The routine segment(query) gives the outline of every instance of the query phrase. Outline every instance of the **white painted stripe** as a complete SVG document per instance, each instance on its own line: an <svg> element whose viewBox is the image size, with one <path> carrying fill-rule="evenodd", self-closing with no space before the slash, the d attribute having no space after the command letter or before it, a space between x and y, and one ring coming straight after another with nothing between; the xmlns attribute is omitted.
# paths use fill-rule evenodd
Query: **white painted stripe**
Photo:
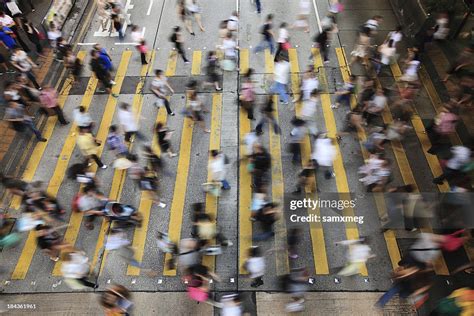
<svg viewBox="0 0 474 316"><path fill-rule="evenodd" d="M315 0L312 0L314 9L316 15L318 26L319 32L322 32L322 28L319 14L318 8Z"/></svg>
<svg viewBox="0 0 474 316"><path fill-rule="evenodd" d="M95 43L77 43L78 46L91 46L97 44Z"/></svg>
<svg viewBox="0 0 474 316"><path fill-rule="evenodd" d="M147 12L147 16L150 15L154 0L150 0L150 2Z"/></svg>
<svg viewBox="0 0 474 316"><path fill-rule="evenodd" d="M117 42L113 44L116 45L128 45L137 46L137 43L131 42Z"/></svg>

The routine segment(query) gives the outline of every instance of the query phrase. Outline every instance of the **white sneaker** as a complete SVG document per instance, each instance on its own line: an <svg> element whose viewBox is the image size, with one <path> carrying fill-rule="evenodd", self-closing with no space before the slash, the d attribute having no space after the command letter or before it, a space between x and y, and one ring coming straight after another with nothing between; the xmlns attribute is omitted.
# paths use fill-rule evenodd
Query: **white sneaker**
<svg viewBox="0 0 474 316"><path fill-rule="evenodd" d="M166 204L161 202L158 204L159 207L164 208L166 207Z"/></svg>
<svg viewBox="0 0 474 316"><path fill-rule="evenodd" d="M103 169L105 169L109 166L105 165L104 165L100 168Z"/></svg>
<svg viewBox="0 0 474 316"><path fill-rule="evenodd" d="M336 109L339 107L335 104L331 104L330 108L331 106L331 109Z"/></svg>
<svg viewBox="0 0 474 316"><path fill-rule="evenodd" d="M110 84L115 85L116 85L116 82L112 80L111 79Z"/></svg>

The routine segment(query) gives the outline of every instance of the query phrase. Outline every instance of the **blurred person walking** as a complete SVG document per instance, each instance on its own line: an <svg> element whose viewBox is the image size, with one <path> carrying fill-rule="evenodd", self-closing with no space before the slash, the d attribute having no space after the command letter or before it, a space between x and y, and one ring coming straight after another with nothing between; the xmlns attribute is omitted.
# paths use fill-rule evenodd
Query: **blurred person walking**
<svg viewBox="0 0 474 316"><path fill-rule="evenodd" d="M169 84L167 78L164 74L162 70L158 69L159 70L155 70L155 77L151 84L151 91L157 96L158 100L154 104L155 106L160 107L165 106L168 115L173 116L176 114L171 110L169 101L167 97L168 90L171 94L174 94L174 90Z"/></svg>

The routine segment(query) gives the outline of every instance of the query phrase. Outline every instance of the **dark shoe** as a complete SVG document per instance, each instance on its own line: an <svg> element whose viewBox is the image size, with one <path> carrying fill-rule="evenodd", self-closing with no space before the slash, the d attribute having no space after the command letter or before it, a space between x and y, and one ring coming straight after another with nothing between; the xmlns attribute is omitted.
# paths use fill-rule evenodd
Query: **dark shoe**
<svg viewBox="0 0 474 316"><path fill-rule="evenodd" d="M435 180L434 178L432 182L435 184L438 184L439 185L443 184L444 180L438 179L435 178Z"/></svg>
<svg viewBox="0 0 474 316"><path fill-rule="evenodd" d="M40 142L47 142L47 139L46 138L42 138L37 140Z"/></svg>
<svg viewBox="0 0 474 316"><path fill-rule="evenodd" d="M66 122L61 123L61 125L67 125L71 123L68 121L64 121Z"/></svg>

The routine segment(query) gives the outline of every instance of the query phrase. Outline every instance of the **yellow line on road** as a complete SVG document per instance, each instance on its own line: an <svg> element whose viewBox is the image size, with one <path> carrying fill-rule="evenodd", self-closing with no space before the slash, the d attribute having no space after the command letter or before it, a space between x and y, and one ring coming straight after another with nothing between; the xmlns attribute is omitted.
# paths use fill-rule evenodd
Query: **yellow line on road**
<svg viewBox="0 0 474 316"><path fill-rule="evenodd" d="M386 242L387 248L391 262L394 269L398 267L398 263L401 259L401 257L396 238L394 231L390 230L384 232L384 238ZM336 48L336 52L338 60L340 65L343 65L344 69L342 72L343 79L345 82L349 81L350 69L347 65L347 61L344 50L341 48ZM380 218L381 217L388 213L386 210L385 201L382 196L378 195L374 195L377 210ZM358 137L360 142L361 148L362 153L365 160L369 159L369 155L365 147L361 143L366 140L366 135L364 131L358 131ZM354 109L356 106L356 100L355 96L351 96L351 109Z"/></svg>
<svg viewBox="0 0 474 316"><path fill-rule="evenodd" d="M321 223L314 223L310 225L310 232L312 244L312 248L315 270L315 274L329 274L329 269L325 244L323 227ZM299 75L300 71L298 61L297 51L293 48L289 50L289 55L291 70L292 89L295 94L299 89L300 84ZM301 145L301 158L303 167L308 164L311 158L311 147L309 135L306 135ZM316 179L313 173L310 178L310 184L306 185L305 190L307 198L318 200ZM296 116L301 117L302 102L297 102L296 107L295 105ZM318 206L315 210L308 209L308 214L313 214L320 217L320 210Z"/></svg>
<svg viewBox="0 0 474 316"><path fill-rule="evenodd" d="M117 104L117 99L109 95L104 111L100 126L96 136L104 145L106 138L110 125L111 125ZM120 64L119 64L115 78L116 84L112 89L112 92L118 94L120 92L132 54L132 51L126 51L122 53ZM123 184L123 180L125 177L126 171L115 170L113 175L112 184L109 196L109 200L118 200ZM94 253L91 263L92 270L98 262L100 251L104 244L105 236L109 226L109 222L102 220L101 228L100 228ZM101 156L104 146L102 145L99 150L98 156ZM95 164L93 168L98 168ZM106 261L104 257L102 262Z"/></svg>
<svg viewBox="0 0 474 316"><path fill-rule="evenodd" d="M179 151L179 157L177 171L170 212L170 217L168 231L169 238L174 242L179 242L181 236L181 232L186 195L191 153L193 133L194 123L192 119L186 117L184 118ZM170 269L166 262L172 258L171 254L167 253L165 256L165 261L163 275L168 276L175 276L177 271L174 269ZM167 70L168 75L174 74L176 62L170 61L168 65L171 68ZM195 61L193 55L193 66Z"/></svg>
<svg viewBox="0 0 474 316"><path fill-rule="evenodd" d="M165 73L166 76L172 76L174 75L176 71L177 59L178 55L177 53L172 51L173 52L170 52L168 60L168 64L167 69Z"/></svg>
<svg viewBox="0 0 474 316"><path fill-rule="evenodd" d="M211 128L209 150L220 150L220 145L222 125L221 119L222 113L222 93L213 93L212 100L212 107ZM213 218L217 220L218 198L208 192L206 195L206 212ZM203 264L208 267L211 271L215 271L215 256L205 256L203 260ZM211 172L208 172L208 181L210 181L212 177Z"/></svg>
<svg viewBox="0 0 474 316"><path fill-rule="evenodd" d="M243 142L244 138L251 130L251 125L246 112L242 107L240 107L239 114L239 156L240 160L239 167L239 274L245 274L248 272L243 268L243 266L247 257L247 252L252 244L252 223L249 219L251 214L250 211L252 195L251 184L251 176L247 169L248 160L245 157L247 153L246 146ZM249 67L248 49L241 49L240 54L240 70L248 69Z"/></svg>
<svg viewBox="0 0 474 316"><path fill-rule="evenodd" d="M239 65L240 72L241 74L245 74L248 71L249 67L249 49L240 49L239 57L240 59L240 67Z"/></svg>
<svg viewBox="0 0 474 316"><path fill-rule="evenodd" d="M334 168L337 189L342 200L351 200L350 191L347 180L347 178L339 145L336 141L335 144L337 154L335 159L333 168ZM337 134L337 127L333 113L330 107L331 103L330 95L324 92L321 96L322 107L324 115L328 137L335 139ZM359 232L356 223L346 223L345 226L347 239L352 240L359 239ZM314 60L316 69L322 69L322 76L325 76L322 60L320 54L315 54ZM350 207L343 210L343 215L354 217L354 210ZM360 268L360 273L365 276L367 276L368 272L365 264Z"/></svg>
<svg viewBox="0 0 474 316"><path fill-rule="evenodd" d="M197 50L193 52L192 63L191 75L197 75L201 74L202 53L202 51L201 50Z"/></svg>
<svg viewBox="0 0 474 316"><path fill-rule="evenodd" d="M11 277L13 279L23 279L25 278L36 250L36 235L34 231L30 231L20 256ZM43 156L47 143L39 142L36 146L30 158L26 169L23 175L23 179L27 181L31 181L39 165L42 156ZM59 106L63 108L72 86L70 79L67 79L61 92L58 101ZM52 135L54 127L57 121L57 116L52 116L47 119L46 127L43 132L44 137L49 139ZM18 209L21 204L21 199L16 197L11 204L13 208ZM47 189L50 194L52 189L56 191L52 193L55 196L59 188L59 184L53 188L51 181ZM78 53L78 58L83 59L87 52L82 51ZM62 162L63 155L59 155L58 164ZM63 175L67 167L67 162L65 166L62 170ZM70 153L66 154L67 160L69 162Z"/></svg>
<svg viewBox="0 0 474 316"><path fill-rule="evenodd" d="M284 203L284 190L283 173L281 159L281 143L280 134L275 133L272 126L270 126L269 141L270 141L269 148L270 154L272 158L271 178L272 180L272 200L278 203L282 206ZM274 240L276 250L275 254L276 266L276 272L278 276L289 273L289 268L287 246L287 239L286 220L284 216L274 224L275 234ZM269 74L274 72L274 58L267 48L265 51L265 72ZM277 122L279 121L278 108L278 96L274 94L273 98L275 110L274 112L274 116Z"/></svg>

